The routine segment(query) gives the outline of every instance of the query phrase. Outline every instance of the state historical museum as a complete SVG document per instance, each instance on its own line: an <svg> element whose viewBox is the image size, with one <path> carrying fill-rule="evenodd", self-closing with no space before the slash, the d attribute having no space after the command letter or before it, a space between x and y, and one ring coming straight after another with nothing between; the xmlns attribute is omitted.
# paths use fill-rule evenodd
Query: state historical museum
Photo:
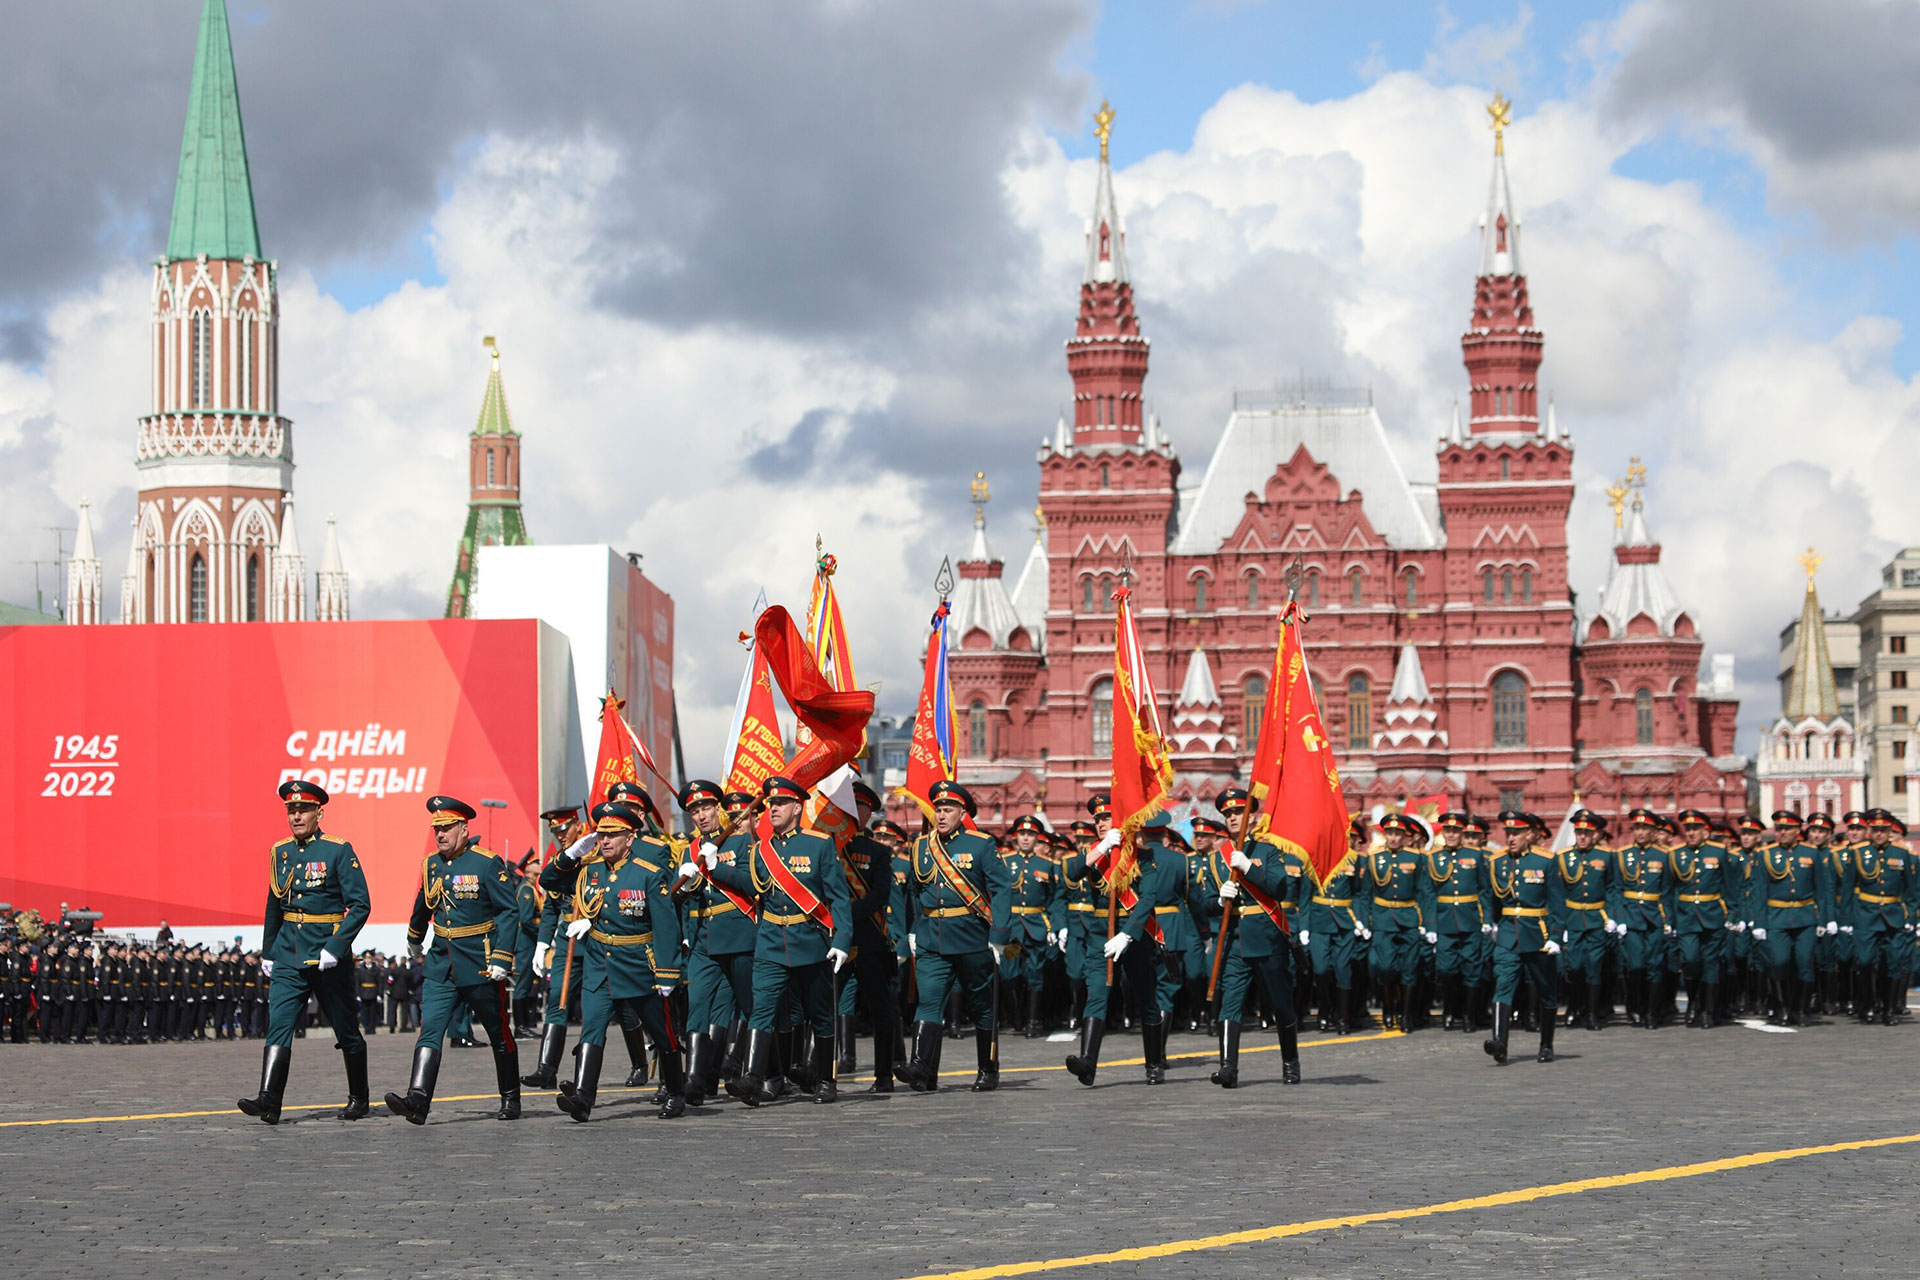
<svg viewBox="0 0 1920 1280"><path fill-rule="evenodd" d="M1471 409L1437 443L1437 481L1409 480L1368 397L1241 393L1204 470L1189 475L1156 417L1142 413L1150 346L1138 319L1106 148L1107 112L1077 320L1066 348L1074 408L1039 454L1039 534L1010 591L978 506L971 548L959 562L949 633L960 774L994 823L1038 807L1057 822L1081 815L1086 797L1109 784L1114 585L1130 568L1140 640L1150 659L1176 766L1175 799L1202 803L1250 767L1289 564L1302 557L1307 652L1352 811L1439 794L1480 814L1518 806L1557 819L1574 800L1613 815L1634 807L1746 812L1745 758L1732 754L1736 715L1731 658L1718 656L1702 682L1703 641L1664 573L1635 482L1613 487L1615 542L1609 578L1588 607L1576 609L1566 553L1574 448L1537 389L1545 338L1533 315L1503 151L1506 103L1496 101L1493 170L1463 351Z"/></svg>

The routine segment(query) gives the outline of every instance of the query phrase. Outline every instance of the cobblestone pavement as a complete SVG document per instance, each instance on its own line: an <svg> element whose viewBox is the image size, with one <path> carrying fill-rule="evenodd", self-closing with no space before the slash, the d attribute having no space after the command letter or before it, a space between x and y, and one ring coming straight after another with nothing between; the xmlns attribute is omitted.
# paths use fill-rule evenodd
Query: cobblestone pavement
<svg viewBox="0 0 1920 1280"><path fill-rule="evenodd" d="M605 1091L593 1124L576 1126L539 1094L516 1125L489 1119L492 1070L486 1050L448 1050L433 1120L421 1130L383 1113L353 1125L332 1118L344 1085L325 1033L296 1042L288 1104L323 1104L270 1129L230 1109L258 1083L258 1042L131 1047L0 1045L0 1219L15 1275L512 1276L589 1273L615 1263L675 1276L898 1277L1092 1254L1339 1216L1374 1213L1757 1153L1920 1133L1914 1031L1834 1024L1781 1035L1744 1029L1560 1032L1558 1064L1532 1062L1533 1036L1514 1035L1515 1063L1496 1070L1472 1038L1455 1032L1304 1042L1304 1085L1282 1088L1276 1052L1248 1052L1239 1091L1212 1087L1209 1041L1177 1035L1171 1082L1146 1089L1132 1037L1112 1038L1097 1089L1083 1089L1058 1068L1063 1044L1009 1039L1001 1091L970 1095L971 1042L949 1042L940 1094L870 1097L852 1080L835 1107L786 1102L749 1114L731 1100L662 1124L634 1091ZM1067 1276L1657 1276L1905 1276L1920 1274L1920 1141L1473 1208L1062 1271ZM382 1034L372 1040L373 1094L404 1087L410 1040ZM201 1112L214 1114L29 1126L21 1121Z"/></svg>

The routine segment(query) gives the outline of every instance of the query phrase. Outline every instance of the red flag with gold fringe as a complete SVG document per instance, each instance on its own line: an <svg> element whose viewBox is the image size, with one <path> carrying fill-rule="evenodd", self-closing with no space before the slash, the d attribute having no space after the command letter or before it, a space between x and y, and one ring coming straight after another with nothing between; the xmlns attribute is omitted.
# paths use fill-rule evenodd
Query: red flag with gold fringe
<svg viewBox="0 0 1920 1280"><path fill-rule="evenodd" d="M1289 600L1281 614L1279 639L1251 779L1251 793L1262 808L1260 831L1281 847L1298 855L1309 865L1318 884L1347 854L1347 814L1334 755L1315 698L1299 633L1304 620L1296 601Z"/></svg>

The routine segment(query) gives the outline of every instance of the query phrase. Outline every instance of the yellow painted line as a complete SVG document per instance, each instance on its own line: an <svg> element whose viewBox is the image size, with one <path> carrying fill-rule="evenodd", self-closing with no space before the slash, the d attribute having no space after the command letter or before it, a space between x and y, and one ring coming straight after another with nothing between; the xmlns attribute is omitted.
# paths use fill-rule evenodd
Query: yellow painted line
<svg viewBox="0 0 1920 1280"><path fill-rule="evenodd" d="M1403 1037L1405 1033L1393 1030L1368 1034L1299 1041L1299 1048L1326 1047ZM1002 1068L1000 1075L1025 1074L1047 1072L1066 1072L1063 1064L1058 1066ZM1168 1063L1196 1060L1207 1061L1217 1060L1217 1051L1168 1055ZM1104 1061L1099 1063L1100 1068L1145 1065L1144 1056ZM978 1073L976 1068L941 1072L941 1078L971 1078ZM1253 1053L1277 1051L1281 1047L1277 1044L1251 1046L1240 1049L1242 1056ZM871 1073L856 1073L846 1079L861 1078Z"/></svg>
<svg viewBox="0 0 1920 1280"><path fill-rule="evenodd" d="M249 1119L234 1106L222 1109L87 1117L0 1121L0 1128L165 1120L227 1116ZM282 1112L339 1110L344 1104L341 1100L322 1104L287 1104L282 1106ZM496 1093L475 1095L456 1095L435 1097L434 1104L482 1100L495 1101L500 1096ZM598 1095L643 1092L638 1088L599 1088ZM556 1096L556 1091L523 1091L523 1099ZM373 1101L373 1117L388 1115L383 1103L377 1099Z"/></svg>
<svg viewBox="0 0 1920 1280"><path fill-rule="evenodd" d="M1311 1220L1095 1254L1007 1264L916 1276L910 1280L985 1280L1123 1262L1133 1262L1280 1239L1376 1223L1407 1220L1505 1206L1608 1189L1722 1173L1807 1157L1920 1143L1920 1133L1754 1153L1720 1159L1530 1187L1416 1207Z"/></svg>

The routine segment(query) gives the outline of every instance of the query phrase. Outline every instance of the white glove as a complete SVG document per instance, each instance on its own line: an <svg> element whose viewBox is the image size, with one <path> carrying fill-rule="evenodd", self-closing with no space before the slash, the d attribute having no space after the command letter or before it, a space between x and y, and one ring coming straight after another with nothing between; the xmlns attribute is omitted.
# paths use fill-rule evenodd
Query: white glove
<svg viewBox="0 0 1920 1280"><path fill-rule="evenodd" d="M1851 936L1854 931L1854 927L1850 925L1844 925L1839 928L1841 933Z"/></svg>
<svg viewBox="0 0 1920 1280"><path fill-rule="evenodd" d="M1122 832L1117 829L1110 829L1095 846L1095 853L1101 855L1109 853L1120 845L1122 841Z"/></svg>
<svg viewBox="0 0 1920 1280"><path fill-rule="evenodd" d="M1228 903L1237 898L1239 891L1237 883L1231 880L1227 880L1220 885L1218 895L1223 904Z"/></svg>
<svg viewBox="0 0 1920 1280"><path fill-rule="evenodd" d="M1311 934L1309 930L1302 930L1299 935L1302 947L1310 945Z"/></svg>
<svg viewBox="0 0 1920 1280"><path fill-rule="evenodd" d="M1736 921L1730 920L1725 923L1724 928L1729 931L1739 932L1740 924Z"/></svg>
<svg viewBox="0 0 1920 1280"><path fill-rule="evenodd" d="M338 957L323 948L319 954L318 965L319 970L324 972L337 966L339 962Z"/></svg>
<svg viewBox="0 0 1920 1280"><path fill-rule="evenodd" d="M710 870L717 864L718 848L714 844L708 843L700 846L696 855L701 865Z"/></svg>
<svg viewBox="0 0 1920 1280"><path fill-rule="evenodd" d="M573 921L567 925L566 932L569 937L577 939L586 935L592 928L591 919L581 918Z"/></svg>
<svg viewBox="0 0 1920 1280"><path fill-rule="evenodd" d="M1481 927L1481 932L1485 935L1492 935L1495 931L1495 926L1490 923L1483 923Z"/></svg>
<svg viewBox="0 0 1920 1280"><path fill-rule="evenodd" d="M676 878L683 881L695 880L700 874L700 866L690 859L680 865L676 872Z"/></svg>
<svg viewBox="0 0 1920 1280"><path fill-rule="evenodd" d="M1054 944L1060 951L1065 951L1068 945L1069 935L1067 928L1063 927L1054 935Z"/></svg>
<svg viewBox="0 0 1920 1280"><path fill-rule="evenodd" d="M546 961L552 947L544 943L537 943L533 964L536 972L543 971L546 967Z"/></svg>
<svg viewBox="0 0 1920 1280"><path fill-rule="evenodd" d="M1543 949L1546 954L1553 956L1559 955L1561 951L1561 945L1549 939L1544 945Z"/></svg>
<svg viewBox="0 0 1920 1280"><path fill-rule="evenodd" d="M917 936L909 932L909 946L910 956L917 956Z"/></svg>
<svg viewBox="0 0 1920 1280"><path fill-rule="evenodd" d="M1118 959L1128 947L1133 939L1123 931L1114 934L1103 946L1103 952L1106 958L1110 960Z"/></svg>
<svg viewBox="0 0 1920 1280"><path fill-rule="evenodd" d="M1670 937L1674 935L1675 931L1672 925L1663 925L1663 931L1665 935Z"/></svg>
<svg viewBox="0 0 1920 1280"><path fill-rule="evenodd" d="M675 988L675 984L669 983L657 984L657 991L663 999L670 997Z"/></svg>
<svg viewBox="0 0 1920 1280"><path fill-rule="evenodd" d="M1838 933L1838 922L1830 921L1824 925L1824 931L1827 936L1832 936Z"/></svg>
<svg viewBox="0 0 1920 1280"><path fill-rule="evenodd" d="M1423 935L1426 942L1431 945L1437 945L1437 933L1433 931L1426 931Z"/></svg>
<svg viewBox="0 0 1920 1280"><path fill-rule="evenodd" d="M1767 937L1767 931L1762 927L1754 927L1752 930L1752 937L1757 941L1765 941Z"/></svg>
<svg viewBox="0 0 1920 1280"><path fill-rule="evenodd" d="M989 949L994 961L996 967L1003 963L1005 951L1005 947L1000 944L989 943Z"/></svg>
<svg viewBox="0 0 1920 1280"><path fill-rule="evenodd" d="M1364 941L1369 941L1373 935L1370 929L1363 926L1357 929L1357 934L1360 939Z"/></svg>
<svg viewBox="0 0 1920 1280"><path fill-rule="evenodd" d="M1915 932L1916 925L1909 923L1902 926L1904 932L1911 933Z"/></svg>
<svg viewBox="0 0 1920 1280"><path fill-rule="evenodd" d="M260 962L260 969L263 977L270 979L272 975L274 967L274 962L268 959L263 958Z"/></svg>
<svg viewBox="0 0 1920 1280"><path fill-rule="evenodd" d="M1252 859L1240 850L1234 849L1229 856L1229 863L1233 870L1243 872L1249 870L1253 865Z"/></svg>
<svg viewBox="0 0 1920 1280"><path fill-rule="evenodd" d="M503 981L508 975L508 970L504 967L496 964L488 966L486 972L488 977L494 981Z"/></svg>
<svg viewBox="0 0 1920 1280"><path fill-rule="evenodd" d="M598 838L598 833L588 833L565 850L561 856L570 861L577 861L585 857L587 853L597 846Z"/></svg>

